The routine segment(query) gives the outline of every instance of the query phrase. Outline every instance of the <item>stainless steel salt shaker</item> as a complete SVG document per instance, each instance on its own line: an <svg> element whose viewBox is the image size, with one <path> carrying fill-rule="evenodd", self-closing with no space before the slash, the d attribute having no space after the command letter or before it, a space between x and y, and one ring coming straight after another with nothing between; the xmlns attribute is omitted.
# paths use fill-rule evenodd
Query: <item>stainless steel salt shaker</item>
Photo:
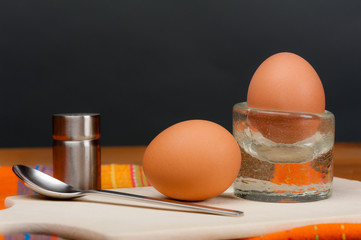
<svg viewBox="0 0 361 240"><path fill-rule="evenodd" d="M75 114L54 114L52 119L53 125L53 169L54 177L71 185L76 188L84 190L95 189L100 189L101 185L100 171L101 166L100 153L100 114L95 114L77 113Z"/></svg>

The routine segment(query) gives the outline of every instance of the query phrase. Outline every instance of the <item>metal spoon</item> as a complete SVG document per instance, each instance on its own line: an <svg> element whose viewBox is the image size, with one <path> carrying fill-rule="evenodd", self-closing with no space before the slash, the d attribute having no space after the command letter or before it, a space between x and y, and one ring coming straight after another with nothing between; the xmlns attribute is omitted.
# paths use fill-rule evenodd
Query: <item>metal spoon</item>
<svg viewBox="0 0 361 240"><path fill-rule="evenodd" d="M79 190L40 171L23 165L14 165L12 169L14 173L18 176L27 187L40 194L45 196L57 199L71 199L84 196L88 193L114 196L146 202L156 203L185 208L200 212L228 216L239 216L243 215L243 212L234 210L205 206L186 202L182 202L166 199L161 199L133 194L106 190Z"/></svg>

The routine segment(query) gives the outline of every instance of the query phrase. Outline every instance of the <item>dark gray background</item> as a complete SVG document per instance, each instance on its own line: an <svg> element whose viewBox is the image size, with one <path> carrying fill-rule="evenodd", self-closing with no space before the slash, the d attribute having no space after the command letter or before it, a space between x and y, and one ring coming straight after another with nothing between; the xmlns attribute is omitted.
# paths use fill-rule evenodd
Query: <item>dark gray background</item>
<svg viewBox="0 0 361 240"><path fill-rule="evenodd" d="M361 1L279 1L275 0L215 1L163 1L79 0L75 1L51 0L0 0L0 79L1 83L0 106L0 147L51 146L51 117L53 113L76 112L100 112L102 117L102 145L139 145L148 144L154 136L167 127L179 121L196 118L214 121L231 130L232 106L238 102L245 101L249 82L254 72L261 62L274 53L288 51L301 55L313 65L322 80L326 95L326 108L336 115L336 141L361 141L361 95L360 91L361 79L360 57L361 49Z"/></svg>

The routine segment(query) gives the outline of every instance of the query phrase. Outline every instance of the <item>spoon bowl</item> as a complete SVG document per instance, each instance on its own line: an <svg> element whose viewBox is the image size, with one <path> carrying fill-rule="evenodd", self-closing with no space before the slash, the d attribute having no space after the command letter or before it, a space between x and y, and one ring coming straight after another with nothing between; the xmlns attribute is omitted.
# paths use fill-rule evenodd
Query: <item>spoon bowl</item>
<svg viewBox="0 0 361 240"><path fill-rule="evenodd" d="M79 190L38 170L22 165L14 165L12 169L18 178L30 189L40 194L51 198L60 199L71 199L84 196L88 193L99 194L127 199L135 200L149 203L162 204L170 206L178 207L204 213L228 216L239 216L243 215L243 212L235 210L207 206L186 202L182 202L169 199L162 199L115 191L103 190Z"/></svg>
<svg viewBox="0 0 361 240"><path fill-rule="evenodd" d="M40 194L51 198L62 199L71 199L83 196L86 194L65 183L42 172L32 168L22 165L14 165L12 169L17 176L24 184L26 186L30 189Z"/></svg>

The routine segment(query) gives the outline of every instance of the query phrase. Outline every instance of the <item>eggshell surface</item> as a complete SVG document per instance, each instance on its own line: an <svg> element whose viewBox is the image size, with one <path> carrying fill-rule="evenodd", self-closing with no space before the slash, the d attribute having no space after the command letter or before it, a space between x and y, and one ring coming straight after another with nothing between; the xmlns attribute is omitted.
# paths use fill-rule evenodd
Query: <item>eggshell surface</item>
<svg viewBox="0 0 361 240"><path fill-rule="evenodd" d="M144 154L143 161L143 167L145 175L151 184L160 192L168 197L180 200L193 201L198 201L208 199L217 196L226 190L234 181L240 169L241 163L241 154L238 144L232 135L223 127L213 122L202 120L190 120L178 123L168 128L155 137L148 146Z"/></svg>
<svg viewBox="0 0 361 240"><path fill-rule="evenodd" d="M282 52L271 56L260 65L254 74L251 80L248 91L247 100L247 106L253 108L268 110L282 111L278 115L277 112L271 114L260 111L251 111L249 115L250 121L255 129L262 133L263 136L275 142L290 144L300 141L312 136L317 131L319 124L319 119L313 116L303 117L291 112L300 113L324 113L325 109L325 96L323 87L320 78L312 66L305 60L301 57L295 54L286 52ZM289 111L291 114L284 114Z"/></svg>
<svg viewBox="0 0 361 240"><path fill-rule="evenodd" d="M323 113L325 110L325 96L323 87L320 79L317 73L309 63L301 57L295 54L286 52L282 52L274 55L268 58L258 67L251 80L248 91L247 100L247 106L254 108L258 108L272 110L300 112L313 113Z"/></svg>

